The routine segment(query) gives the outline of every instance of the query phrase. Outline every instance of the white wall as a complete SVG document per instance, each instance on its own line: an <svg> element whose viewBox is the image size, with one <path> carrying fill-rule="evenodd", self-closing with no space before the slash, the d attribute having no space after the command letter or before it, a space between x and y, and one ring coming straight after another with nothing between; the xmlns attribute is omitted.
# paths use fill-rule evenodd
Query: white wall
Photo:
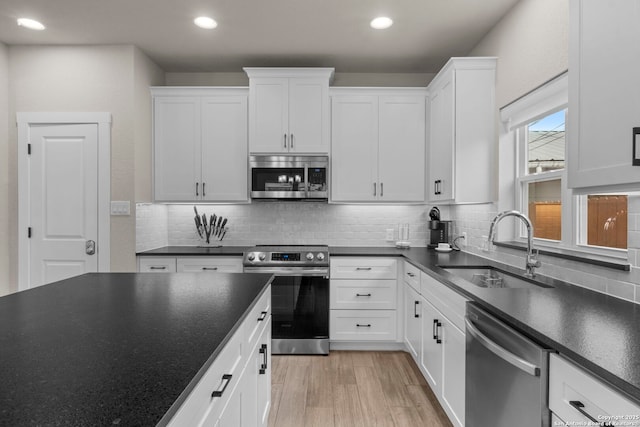
<svg viewBox="0 0 640 427"><path fill-rule="evenodd" d="M146 200L150 195L150 118L150 99L146 88L150 85L163 84L164 80L162 71L134 46L10 46L9 51L9 118L15 122L15 112L58 111L103 111L112 113L111 170L111 200L131 200L132 216L111 217L111 271L135 271L135 202L137 195ZM17 197L17 172L15 162L9 162L9 212L10 234L9 274L10 291L17 290ZM9 158L16 158L16 126L9 126ZM142 166L138 172L136 162L141 159Z"/></svg>
<svg viewBox="0 0 640 427"><path fill-rule="evenodd" d="M512 9L470 52L469 56L498 56L496 98L499 109L568 69L568 0L521 0Z"/></svg>
<svg viewBox="0 0 640 427"><path fill-rule="evenodd" d="M0 296L11 292L9 272L9 256L10 250L9 227L9 174L8 170L9 160L9 130L8 81L9 70L8 61L9 55L7 46L0 42Z"/></svg>

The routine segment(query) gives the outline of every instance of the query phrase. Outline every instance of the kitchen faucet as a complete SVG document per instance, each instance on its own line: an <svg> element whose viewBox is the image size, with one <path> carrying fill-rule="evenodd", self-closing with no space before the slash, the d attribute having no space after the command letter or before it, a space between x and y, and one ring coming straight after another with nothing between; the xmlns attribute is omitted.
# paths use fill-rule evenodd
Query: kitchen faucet
<svg viewBox="0 0 640 427"><path fill-rule="evenodd" d="M535 268L541 267L541 263L537 258L537 249L535 257L533 253L533 226L529 218L521 212L514 210L510 211L504 211L496 215L492 221L490 227L488 240L489 244L492 244L495 238L497 224L504 218L508 216L513 216L521 219L525 223L527 230L527 245L526 268L526 272L525 276L530 277L535 277Z"/></svg>

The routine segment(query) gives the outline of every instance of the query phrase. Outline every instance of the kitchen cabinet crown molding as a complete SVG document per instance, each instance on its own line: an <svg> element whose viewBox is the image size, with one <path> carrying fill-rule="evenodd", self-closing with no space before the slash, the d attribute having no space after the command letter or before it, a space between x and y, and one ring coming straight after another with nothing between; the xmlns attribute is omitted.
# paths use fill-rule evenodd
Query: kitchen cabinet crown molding
<svg viewBox="0 0 640 427"><path fill-rule="evenodd" d="M175 97L188 96L229 95L248 94L249 90L249 86L155 86L150 88L150 92L152 96Z"/></svg>
<svg viewBox="0 0 640 427"><path fill-rule="evenodd" d="M244 67L243 69L250 79L253 78L299 78L303 77L308 78L325 78L332 82L335 72L335 68L307 67Z"/></svg>
<svg viewBox="0 0 640 427"><path fill-rule="evenodd" d="M460 70L462 69L469 70L490 70L495 69L498 58L488 56L486 57L451 57L431 81L427 87L428 90L441 79L444 77L446 78L447 74L450 70L452 68Z"/></svg>
<svg viewBox="0 0 640 427"><path fill-rule="evenodd" d="M364 87L366 86L349 87L343 86L345 87L329 87L329 96L340 95L371 95L378 96L401 95L399 96L408 95L415 95L426 96L428 95L428 91L426 87Z"/></svg>

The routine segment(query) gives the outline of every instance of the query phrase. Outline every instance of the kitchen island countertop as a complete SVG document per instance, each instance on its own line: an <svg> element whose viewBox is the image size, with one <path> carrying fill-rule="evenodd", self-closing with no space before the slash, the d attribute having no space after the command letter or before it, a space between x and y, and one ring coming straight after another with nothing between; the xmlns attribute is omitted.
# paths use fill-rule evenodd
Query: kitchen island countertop
<svg viewBox="0 0 640 427"><path fill-rule="evenodd" d="M154 426L166 413L173 414L218 354L267 287L272 276L268 274L217 274L94 273L83 275L0 298L0 425L23 426L66 425L96 426L101 425Z"/></svg>

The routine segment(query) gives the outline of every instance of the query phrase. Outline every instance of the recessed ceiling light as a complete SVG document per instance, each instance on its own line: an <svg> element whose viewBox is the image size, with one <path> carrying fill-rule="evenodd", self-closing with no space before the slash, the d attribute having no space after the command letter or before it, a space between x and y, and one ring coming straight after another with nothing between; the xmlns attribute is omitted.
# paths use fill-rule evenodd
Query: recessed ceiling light
<svg viewBox="0 0 640 427"><path fill-rule="evenodd" d="M371 21L370 26L375 29L386 29L390 27L393 23L392 19L391 19L387 17L377 17Z"/></svg>
<svg viewBox="0 0 640 427"><path fill-rule="evenodd" d="M22 26L33 30L44 30L45 26L41 23L35 20L26 18L19 18L21 19L17 19L17 22L18 26Z"/></svg>
<svg viewBox="0 0 640 427"><path fill-rule="evenodd" d="M217 27L217 22L213 19L209 17L202 16L194 19L194 23L198 26L205 29L213 29Z"/></svg>

